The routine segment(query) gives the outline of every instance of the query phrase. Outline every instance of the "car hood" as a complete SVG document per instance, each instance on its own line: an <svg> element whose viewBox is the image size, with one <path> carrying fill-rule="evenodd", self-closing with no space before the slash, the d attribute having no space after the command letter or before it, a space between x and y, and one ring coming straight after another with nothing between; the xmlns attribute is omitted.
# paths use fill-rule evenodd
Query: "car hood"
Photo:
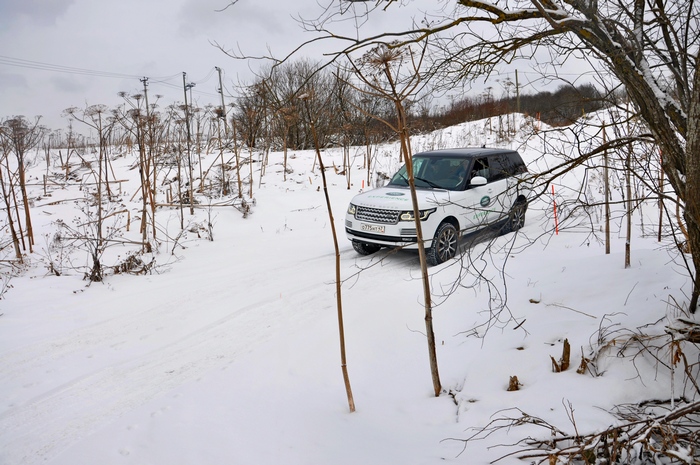
<svg viewBox="0 0 700 465"><path fill-rule="evenodd" d="M351 201L354 205L375 208L398 210L411 210L412 208L410 189L408 187L392 186L386 186L378 188L356 195ZM444 202L449 202L449 191L438 189L416 189L416 193L419 209L433 208Z"/></svg>

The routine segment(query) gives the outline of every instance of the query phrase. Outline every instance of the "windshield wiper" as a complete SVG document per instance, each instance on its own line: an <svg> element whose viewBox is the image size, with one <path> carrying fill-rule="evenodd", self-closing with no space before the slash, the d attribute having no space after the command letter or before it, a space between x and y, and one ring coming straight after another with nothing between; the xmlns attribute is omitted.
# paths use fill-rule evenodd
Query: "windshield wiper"
<svg viewBox="0 0 700 465"><path fill-rule="evenodd" d="M445 188L439 185L438 185L431 181L420 177L415 177L414 175L414 179L425 183L434 188L444 189Z"/></svg>
<svg viewBox="0 0 700 465"><path fill-rule="evenodd" d="M398 172L392 177L392 178L389 184L390 185L398 185L400 186L401 184L395 182L395 178L399 177L405 181L405 186L407 186L409 185L408 180L402 173Z"/></svg>
<svg viewBox="0 0 700 465"><path fill-rule="evenodd" d="M444 189L446 189L444 187L437 184L429 180L420 177L414 176L414 180L417 180L422 182L433 188ZM394 177L398 176L406 182L406 186L408 186L409 185L408 178L401 173L397 173ZM390 183L390 184L394 184L394 180L393 179ZM399 185L401 184L396 184Z"/></svg>

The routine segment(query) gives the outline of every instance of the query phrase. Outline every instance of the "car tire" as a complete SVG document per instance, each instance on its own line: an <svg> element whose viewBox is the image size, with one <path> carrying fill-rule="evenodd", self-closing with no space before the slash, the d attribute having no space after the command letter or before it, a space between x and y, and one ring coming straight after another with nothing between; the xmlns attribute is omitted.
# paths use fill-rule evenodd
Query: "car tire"
<svg viewBox="0 0 700 465"><path fill-rule="evenodd" d="M356 241L352 241L353 248L358 254L363 255L369 255L373 254L377 252L381 249L381 246L374 244L365 243Z"/></svg>
<svg viewBox="0 0 700 465"><path fill-rule="evenodd" d="M457 251L458 233L454 225L446 222L441 224L438 228L434 236L431 247L426 252L427 261L430 266L434 266L442 263L454 257Z"/></svg>
<svg viewBox="0 0 700 465"><path fill-rule="evenodd" d="M525 217L527 209L527 203L524 201L517 201L512 207L508 215L508 217L501 231L502 234L507 234L511 232L515 232L524 226L525 221Z"/></svg>

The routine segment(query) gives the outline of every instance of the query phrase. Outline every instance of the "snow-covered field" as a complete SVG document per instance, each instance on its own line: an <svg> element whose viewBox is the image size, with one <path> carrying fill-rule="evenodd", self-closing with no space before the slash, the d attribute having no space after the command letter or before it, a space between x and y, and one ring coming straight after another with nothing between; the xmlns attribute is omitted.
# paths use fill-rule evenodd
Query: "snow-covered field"
<svg viewBox="0 0 700 465"><path fill-rule="evenodd" d="M575 373L583 354L588 356L602 334L624 340L626 332L651 323L650 332L662 332L666 320L681 315L670 303L684 301L691 284L664 244L635 228L630 269L624 269L624 235L621 217L615 221L611 254L581 226L564 227L554 235L551 198L543 197L530 207L526 226L518 233L478 242L462 260L431 268L438 361L444 393L436 399L432 393L417 254L407 251L359 258L344 236L344 212L351 197L361 189L361 157L356 157L349 191L344 176L327 170L335 224L339 235L348 368L357 411L349 414L341 373L334 283L335 253L318 168L312 171L314 153L296 151L289 161L292 171L283 182L281 154L272 153L263 178L256 163L253 213L246 218L235 208L199 209L185 221L203 223L212 215L213 242L190 233L176 246L162 235L154 271L146 276L112 275L88 287L81 274L66 267L62 276L51 276L44 265L53 221L74 219L74 203L56 200L83 197L76 188L54 189L49 198L35 185L33 217L38 245L27 269L12 281L0 304L0 464L257 465L486 464L518 449L509 445L528 435L546 437L550 431L526 426L500 430L483 439L462 442L496 418L522 415L516 408L569 432L590 432L616 422L607 410L620 403L681 395L682 386L672 386L667 371L652 359L619 357L615 349L604 353L596 367L601 376ZM464 125L413 142L416 151L438 145L496 145L475 126ZM117 179L131 179L122 185L124 202L137 215L137 170L128 170L134 159L130 156L112 160ZM534 171L542 154L538 139L521 136L498 145L519 149ZM560 359L564 338L571 342L571 369L554 374L550 357ZM378 150L385 171L398 166L393 145ZM178 223L176 210L160 209L158 222L174 230ZM326 165L340 164L340 152L326 151ZM520 390L507 392L511 375L519 378ZM46 166L39 160L30 172L39 179ZM507 297L507 309L494 316L493 311ZM475 281L475 269L494 282ZM511 456L498 463L524 463ZM504 276L497 272L508 261Z"/></svg>

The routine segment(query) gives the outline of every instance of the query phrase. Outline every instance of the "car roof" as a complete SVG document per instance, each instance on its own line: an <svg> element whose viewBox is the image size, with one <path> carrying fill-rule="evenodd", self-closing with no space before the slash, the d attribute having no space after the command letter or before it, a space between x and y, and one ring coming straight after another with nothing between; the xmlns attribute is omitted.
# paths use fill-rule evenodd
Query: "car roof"
<svg viewBox="0 0 700 465"><path fill-rule="evenodd" d="M444 149L422 152L414 154L414 157L418 156L425 157L444 157L467 158L472 158L498 154L518 153L514 150L494 148L478 147L469 147L463 148Z"/></svg>

